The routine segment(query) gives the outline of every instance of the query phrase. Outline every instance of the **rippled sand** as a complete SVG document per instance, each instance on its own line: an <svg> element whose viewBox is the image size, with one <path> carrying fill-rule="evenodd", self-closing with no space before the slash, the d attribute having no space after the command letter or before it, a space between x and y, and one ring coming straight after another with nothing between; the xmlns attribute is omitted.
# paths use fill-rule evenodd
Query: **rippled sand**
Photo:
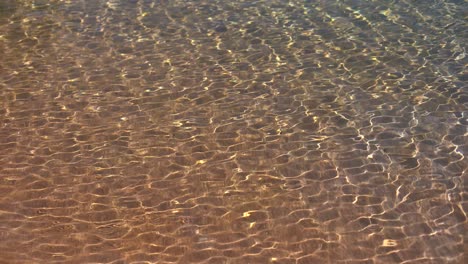
<svg viewBox="0 0 468 264"><path fill-rule="evenodd" d="M290 263L299 264L322 263L360 264L369 263L463 263L467 208L462 180L467 174L467 126L468 122L466 1L434 0L421 1L347 0L284 1L160 0L20 0L0 2L0 263L210 263L239 264Z"/></svg>

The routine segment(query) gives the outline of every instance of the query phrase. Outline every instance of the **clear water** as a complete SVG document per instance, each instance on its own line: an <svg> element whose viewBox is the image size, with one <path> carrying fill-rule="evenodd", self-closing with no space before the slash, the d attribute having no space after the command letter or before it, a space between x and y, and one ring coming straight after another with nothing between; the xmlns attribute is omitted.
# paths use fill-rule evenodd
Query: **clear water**
<svg viewBox="0 0 468 264"><path fill-rule="evenodd" d="M463 263L467 205L462 178L467 175L467 126L468 122L466 1L434 0L368 0L262 1L180 0L0 0L0 263L297 263Z"/></svg>

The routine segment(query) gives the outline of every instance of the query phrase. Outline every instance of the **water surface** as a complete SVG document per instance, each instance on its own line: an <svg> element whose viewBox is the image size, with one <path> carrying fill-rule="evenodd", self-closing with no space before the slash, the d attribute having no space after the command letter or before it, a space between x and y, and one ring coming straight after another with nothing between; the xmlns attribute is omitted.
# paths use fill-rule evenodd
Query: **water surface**
<svg viewBox="0 0 468 264"><path fill-rule="evenodd" d="M181 0L3 0L0 9L0 263L282 263L349 263L463 263L467 206L462 177L467 175L467 126L468 122L466 1L445 0L401 1L368 0L263 1Z"/></svg>

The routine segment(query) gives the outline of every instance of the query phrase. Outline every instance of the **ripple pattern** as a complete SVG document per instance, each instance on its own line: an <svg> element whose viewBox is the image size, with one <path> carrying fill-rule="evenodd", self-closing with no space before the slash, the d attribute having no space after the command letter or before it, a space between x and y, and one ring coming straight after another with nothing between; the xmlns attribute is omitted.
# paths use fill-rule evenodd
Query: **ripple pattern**
<svg viewBox="0 0 468 264"><path fill-rule="evenodd" d="M306 264L463 263L466 220L466 197L468 110L466 35L466 2L457 0L401 1L366 0L316 1L127 0L19 0L0 4L0 263L214 263L234 264L257 263Z"/></svg>

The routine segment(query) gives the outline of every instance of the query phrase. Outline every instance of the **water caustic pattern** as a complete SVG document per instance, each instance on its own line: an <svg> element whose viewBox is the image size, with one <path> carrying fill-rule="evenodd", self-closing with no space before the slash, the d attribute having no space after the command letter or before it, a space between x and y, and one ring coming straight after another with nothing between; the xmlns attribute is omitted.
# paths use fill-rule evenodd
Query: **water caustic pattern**
<svg viewBox="0 0 468 264"><path fill-rule="evenodd" d="M467 105L466 2L451 0L397 1L321 0L309 1L135 0L22 0L0 1L0 263L276 263L280 264L337 263L463 263L466 210L463 177L467 175Z"/></svg>

